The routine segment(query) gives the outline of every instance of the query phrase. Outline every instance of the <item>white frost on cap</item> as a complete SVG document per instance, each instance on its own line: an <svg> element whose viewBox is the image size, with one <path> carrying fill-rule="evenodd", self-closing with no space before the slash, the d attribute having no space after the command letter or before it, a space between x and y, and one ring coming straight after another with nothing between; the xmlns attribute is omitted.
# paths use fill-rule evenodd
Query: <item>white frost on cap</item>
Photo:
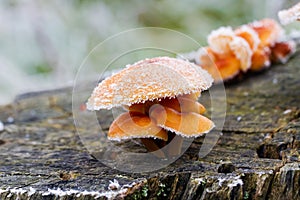
<svg viewBox="0 0 300 200"><path fill-rule="evenodd" d="M298 20L300 20L300 1L299 3L288 9L279 11L278 14L279 19L281 23L281 24L286 25Z"/></svg>
<svg viewBox="0 0 300 200"><path fill-rule="evenodd" d="M234 32L231 27L221 27L217 29L212 31L208 37L207 40L210 47L215 53L222 54L229 53L230 51L229 43L232 41L235 36Z"/></svg>
<svg viewBox="0 0 300 200"><path fill-rule="evenodd" d="M239 59L241 64L241 70L245 72L250 68L251 64L251 60L253 53L247 41L244 39L240 37L235 37L230 43L230 47L237 59Z"/></svg>
<svg viewBox="0 0 300 200"><path fill-rule="evenodd" d="M210 62L210 64L211 62L212 64L215 59L214 55L212 53L208 53L207 48L199 48L197 52L196 51L195 63L201 66L201 65L205 64L202 59L204 58L208 58ZM207 60L206 61L207 63Z"/></svg>
<svg viewBox="0 0 300 200"><path fill-rule="evenodd" d="M252 48L252 51L255 51L258 47L259 43L260 45L260 40L259 36L252 28L247 25L242 25L242 26L235 30L235 32L237 35L242 33L246 33L250 35L253 43L252 46L253 44Z"/></svg>
<svg viewBox="0 0 300 200"><path fill-rule="evenodd" d="M210 74L198 66L190 62L174 58L164 57L155 57L157 58L146 59L138 62L125 68L119 72L101 82L94 90L87 103L87 109L91 110L110 109L114 107L125 106L125 105L129 106L136 103L142 103L168 97L174 97L178 95L188 94L200 92L209 88L212 84L213 80Z"/></svg>

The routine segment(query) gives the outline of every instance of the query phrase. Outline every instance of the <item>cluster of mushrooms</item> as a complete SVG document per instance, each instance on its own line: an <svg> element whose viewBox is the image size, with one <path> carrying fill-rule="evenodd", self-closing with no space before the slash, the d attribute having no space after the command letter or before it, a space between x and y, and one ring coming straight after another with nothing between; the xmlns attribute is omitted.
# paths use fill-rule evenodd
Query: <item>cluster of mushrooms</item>
<svg viewBox="0 0 300 200"><path fill-rule="evenodd" d="M198 66L190 62L174 58L164 57L155 57L157 58L146 59L129 66L101 82L94 90L87 103L87 109L91 110L108 109L121 106L127 110L115 119L111 125L108 132L108 139L117 141L135 138L140 138L143 143L150 152L159 151L156 155L160 157L165 157L164 153L158 150L169 143L177 134L180 137L197 137L209 132L214 126L214 122L202 115L205 111L205 107L197 101L202 91L207 89L212 85L213 79L207 72ZM180 140L174 150L174 145L168 154L173 156L180 153Z"/></svg>
<svg viewBox="0 0 300 200"><path fill-rule="evenodd" d="M196 63L206 70L212 75L216 82L222 81L226 81L233 78L242 73L249 71L258 71L270 66L272 62L278 62L285 63L291 55L295 52L296 48L295 42L291 40L287 40L282 27L277 22L272 19L262 19L262 20L243 25L235 29L228 27L221 27L218 29L211 32L207 39L208 46L200 49L193 56Z"/></svg>
<svg viewBox="0 0 300 200"><path fill-rule="evenodd" d="M188 58L194 60L196 64L180 59L165 57L159 57L142 60L134 64L126 66L123 70L105 79L96 86L86 104L88 110L111 109L115 107L123 107L126 111L114 119L109 129L107 138L116 141L139 138L147 149L158 157L165 158L167 153L160 150L172 141L177 139L174 137L198 137L214 129L214 123L203 115L206 110L204 106L198 102L201 92L208 89L213 82L226 81L248 71L258 71L270 66L272 62L280 62L285 63L296 50L295 42L287 39L281 26L275 21L271 19L263 19L233 29L229 27L222 27L211 32L207 39L208 46L200 49ZM284 10L279 13L280 20L286 24L300 19L300 3L288 10ZM180 155L182 139L177 140L175 144L168 148L167 156Z"/></svg>

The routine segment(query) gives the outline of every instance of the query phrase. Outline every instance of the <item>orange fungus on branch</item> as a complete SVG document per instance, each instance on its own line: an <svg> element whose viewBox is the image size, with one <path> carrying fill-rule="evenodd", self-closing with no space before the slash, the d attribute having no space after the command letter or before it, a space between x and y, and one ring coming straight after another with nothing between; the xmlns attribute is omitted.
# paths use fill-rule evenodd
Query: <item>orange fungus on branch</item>
<svg viewBox="0 0 300 200"><path fill-rule="evenodd" d="M264 19L238 27L234 30L230 27L221 27L218 29L211 32L207 39L209 46L205 47L194 54L196 63L209 72L216 82L225 81L229 80L235 77L239 74L249 71L258 71L270 66L272 61L285 63L287 60L295 51L296 46L294 41L286 39L283 28L273 19Z"/></svg>

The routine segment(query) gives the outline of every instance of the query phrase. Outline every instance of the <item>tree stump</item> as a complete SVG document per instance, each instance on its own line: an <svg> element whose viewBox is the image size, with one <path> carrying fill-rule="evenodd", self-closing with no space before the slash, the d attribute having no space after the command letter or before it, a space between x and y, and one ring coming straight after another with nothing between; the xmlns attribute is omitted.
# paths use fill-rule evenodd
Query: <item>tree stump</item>
<svg viewBox="0 0 300 200"><path fill-rule="evenodd" d="M114 170L104 165L96 159L85 149L76 133L72 115L71 88L25 94L18 96L12 104L0 107L0 120L4 125L4 129L0 129L0 199L174 199L300 199L300 59L300 55L298 52L286 65L275 65L265 71L247 76L241 81L226 86L227 104L227 110L225 123L221 136L211 152L204 158L196 157L203 141L203 137L196 139L182 157L167 167L153 173L136 173L132 174Z"/></svg>

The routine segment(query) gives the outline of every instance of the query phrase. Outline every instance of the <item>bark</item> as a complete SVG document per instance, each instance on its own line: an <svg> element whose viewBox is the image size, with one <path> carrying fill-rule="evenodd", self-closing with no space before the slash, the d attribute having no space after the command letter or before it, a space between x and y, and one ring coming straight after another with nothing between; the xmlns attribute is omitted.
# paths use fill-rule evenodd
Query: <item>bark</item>
<svg viewBox="0 0 300 200"><path fill-rule="evenodd" d="M275 65L263 72L246 76L240 81L226 85L227 105L226 121L221 136L211 152L205 158L199 158L198 153L205 137L197 138L179 160L158 171L151 173L126 173L109 168L100 162L86 150L77 134L73 121L71 96L72 92L70 88L19 95L12 104L0 107L0 119L4 124L4 130L0 131L0 199L145 199L300 199L300 106L299 102L300 92L300 56L298 52L286 65ZM112 119L108 114L97 117L108 126ZM205 105L209 104L209 95L205 93L200 101ZM139 150L141 146L128 142L128 148L136 148L136 151L145 151L145 149ZM119 184L110 184L115 180Z"/></svg>

